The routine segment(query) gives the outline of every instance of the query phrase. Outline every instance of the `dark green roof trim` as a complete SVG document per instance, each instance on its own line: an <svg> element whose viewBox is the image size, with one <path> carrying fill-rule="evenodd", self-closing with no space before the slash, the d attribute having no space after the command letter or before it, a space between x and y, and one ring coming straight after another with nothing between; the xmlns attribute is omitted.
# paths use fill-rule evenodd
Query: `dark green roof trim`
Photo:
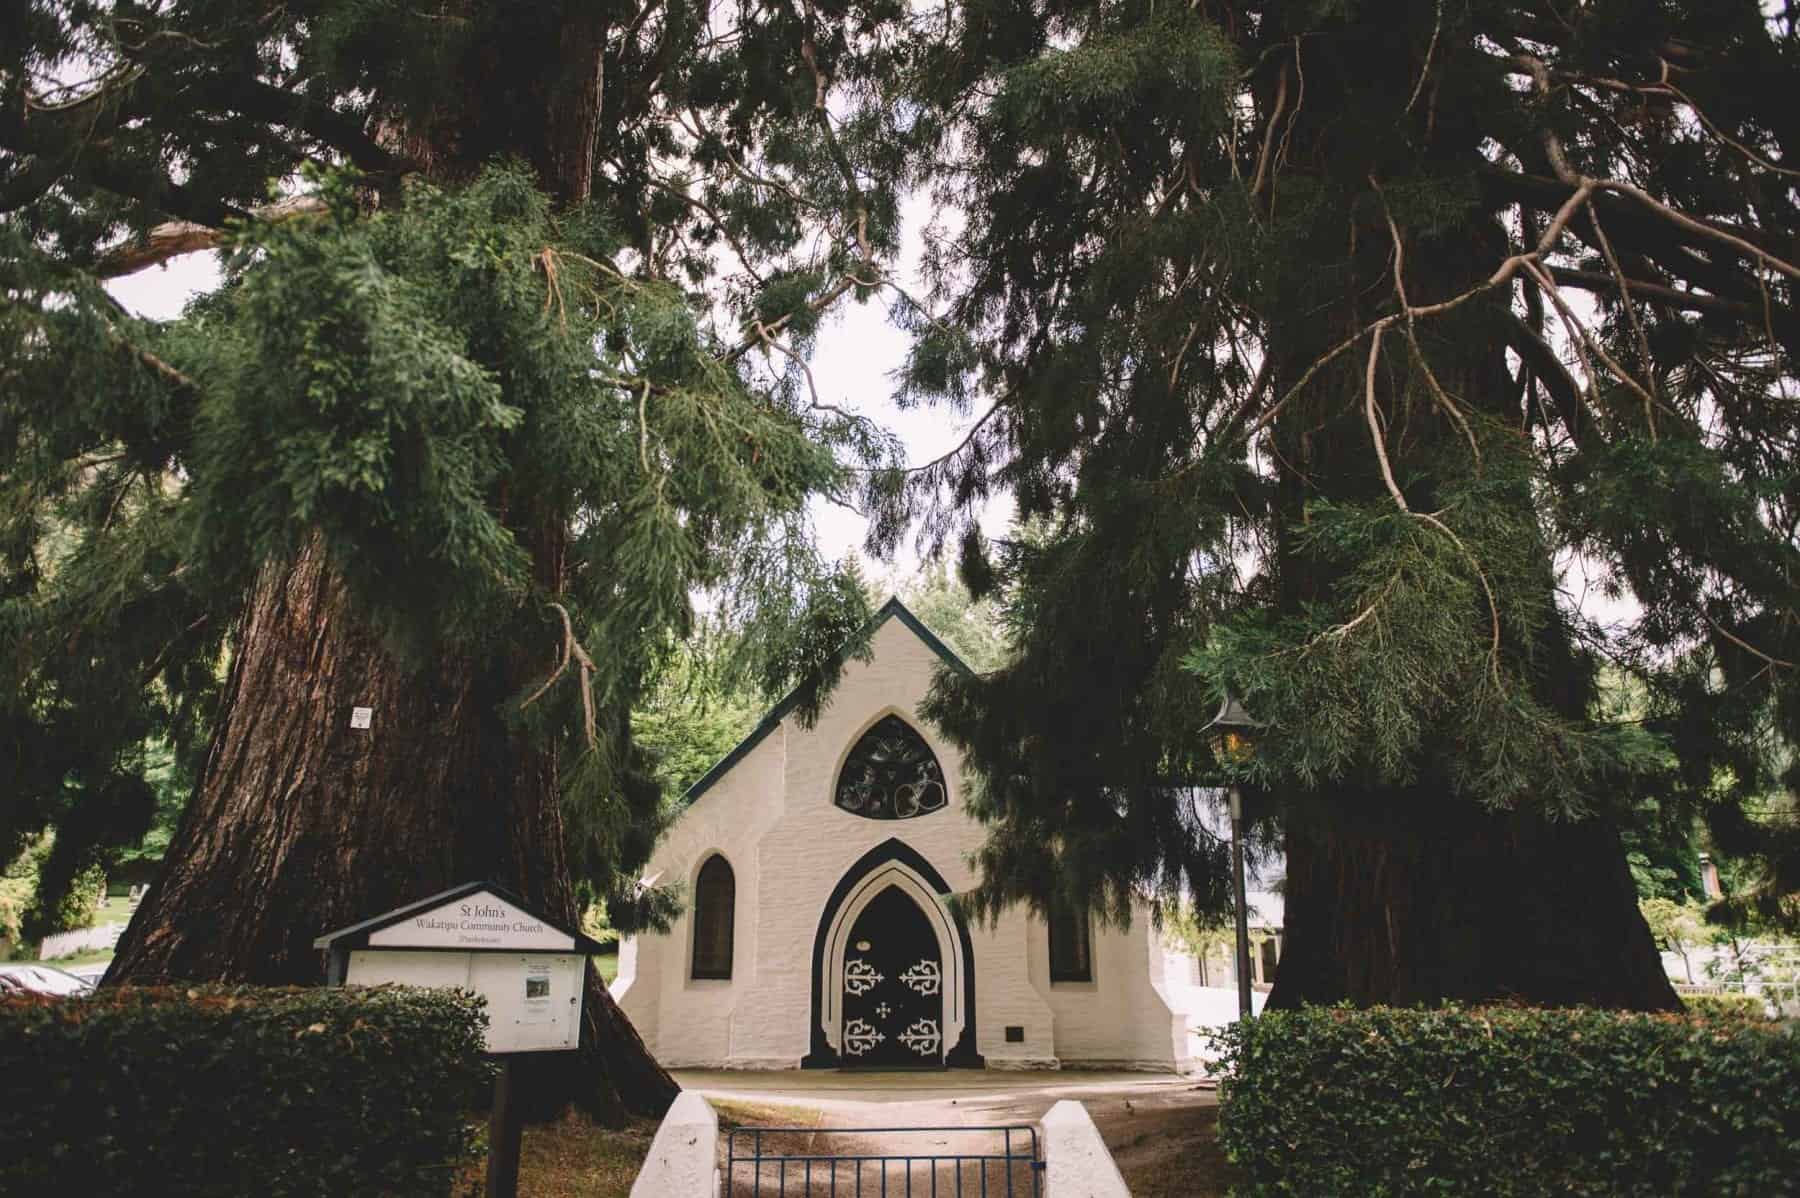
<svg viewBox="0 0 1800 1198"><path fill-rule="evenodd" d="M767 714L743 740L686 791L682 800L684 806L693 803L765 739L801 701L803 687L797 685ZM857 640L869 639L890 619L897 619L918 637L948 666L966 675L973 675L974 671L951 649L898 600L898 596L888 600L859 634Z"/></svg>
<svg viewBox="0 0 1800 1198"><path fill-rule="evenodd" d="M868 629L867 635L872 636L888 618L896 618L923 641L946 665L966 676L974 676L974 670L953 650L916 617L896 596L890 599L880 610Z"/></svg>

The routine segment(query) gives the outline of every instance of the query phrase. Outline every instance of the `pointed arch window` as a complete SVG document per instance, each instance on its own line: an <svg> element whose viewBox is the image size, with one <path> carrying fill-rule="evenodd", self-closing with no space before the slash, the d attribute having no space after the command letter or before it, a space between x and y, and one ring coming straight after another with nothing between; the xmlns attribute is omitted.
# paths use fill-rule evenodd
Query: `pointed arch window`
<svg viewBox="0 0 1800 1198"><path fill-rule="evenodd" d="M917 730L896 715L888 715L871 726L852 748L838 777L833 803L848 812L870 819L905 819L923 815L947 807L947 790L938 760Z"/></svg>
<svg viewBox="0 0 1800 1198"><path fill-rule="evenodd" d="M1094 981L1088 912L1061 899L1053 899L1048 912L1050 981L1055 982L1090 982Z"/></svg>
<svg viewBox="0 0 1800 1198"><path fill-rule="evenodd" d="M732 973L734 938L735 886L734 870L722 856L715 854L703 864L696 879L693 908L694 926L691 977L695 979L731 979Z"/></svg>

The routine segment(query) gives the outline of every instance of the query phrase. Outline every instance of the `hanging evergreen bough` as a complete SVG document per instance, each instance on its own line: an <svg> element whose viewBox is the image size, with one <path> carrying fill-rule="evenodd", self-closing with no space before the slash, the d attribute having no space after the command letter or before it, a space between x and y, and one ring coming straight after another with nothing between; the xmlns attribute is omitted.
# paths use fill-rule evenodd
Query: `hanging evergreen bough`
<svg viewBox="0 0 1800 1198"><path fill-rule="evenodd" d="M1272 725L1242 780L1260 838L1287 854L1285 955L1271 1002L1487 998L1667 1008L1675 1002L1635 906L1616 831L1650 797L1763 863L1760 909L1792 918L1800 877L1794 745L1800 744L1800 415L1796 385L1795 127L1785 101L1800 60L1793 10L1632 0L1593 3L1089 5L1022 0L955 10L925 33L915 85L941 203L967 212L967 227L934 248L939 323L922 327L905 384L916 397L982 411L962 445L935 463L873 479L880 545L916 530L929 546L957 540L971 585L1008 596L1019 655L995 676L939 679L933 712L973 756L991 829L977 906L1091 896L1116 917L1141 893L1224 911L1223 853L1191 813L1188 782L1222 778L1201 733L1227 686ZM1640 608L1603 628L1560 574L1579 554ZM1595 680L1606 664L1642 681L1650 709L1627 723L1604 710ZM1010 491L1031 533L990 546L974 522L985 498ZM1774 814L1749 818L1744 803L1774 794Z"/></svg>
<svg viewBox="0 0 1800 1198"><path fill-rule="evenodd" d="M0 611L7 675L0 691L0 851L52 824L70 858L103 856L142 833L144 745L172 741L197 781L162 874L121 944L109 980L318 981L317 932L473 877L494 878L573 921L579 897L610 894L619 926L668 918L671 896L636 888L665 809L627 715L702 591L742 634L734 672L768 689L806 682L815 713L836 676L832 655L869 615L854 575L817 558L804 505L848 490L847 466L892 452L884 436L812 395L800 362L826 310L877 288L897 240L888 124L840 130L824 114L834 88L870 90L880 73L855 51L853 32L893 15L879 5L731 10L662 1L623 9L573 2L107 4L42 0L0 17L0 273ZM586 1044L544 1094L656 1114L674 1090L592 975ZM203 247L225 252L225 285L165 325L132 318L97 281Z"/></svg>

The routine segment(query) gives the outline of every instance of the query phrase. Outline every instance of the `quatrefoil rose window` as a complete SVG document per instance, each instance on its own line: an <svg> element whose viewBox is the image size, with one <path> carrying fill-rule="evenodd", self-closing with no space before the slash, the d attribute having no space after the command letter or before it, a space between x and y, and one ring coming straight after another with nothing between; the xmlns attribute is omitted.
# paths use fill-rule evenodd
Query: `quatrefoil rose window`
<svg viewBox="0 0 1800 1198"><path fill-rule="evenodd" d="M871 727L854 745L838 778L834 801L843 810L869 819L906 819L926 814L947 806L947 791L937 759L918 732L898 716L888 715Z"/></svg>

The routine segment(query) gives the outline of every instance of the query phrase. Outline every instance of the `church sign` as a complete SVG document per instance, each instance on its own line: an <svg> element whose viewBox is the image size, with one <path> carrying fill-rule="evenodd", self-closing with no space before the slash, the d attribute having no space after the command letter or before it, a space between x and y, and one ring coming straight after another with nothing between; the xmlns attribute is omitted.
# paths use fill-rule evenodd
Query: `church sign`
<svg viewBox="0 0 1800 1198"><path fill-rule="evenodd" d="M402 984L469 989L487 998L487 1051L496 1054L572 1050L579 1044L586 955L600 951L600 944L551 920L505 889L490 883L469 883L318 938L314 945L329 953L328 976L333 983L353 985Z"/></svg>
<svg viewBox="0 0 1800 1198"><path fill-rule="evenodd" d="M463 898L445 903L370 934L368 940L370 947L391 947L538 950L568 953L575 952L573 936L526 912L518 904L497 897L491 889L483 889Z"/></svg>
<svg viewBox="0 0 1800 1198"><path fill-rule="evenodd" d="M520 1111L514 1099L513 1057L524 1053L578 1049L587 957L603 947L578 931L565 928L498 885L474 881L317 938L313 944L328 953L328 983L335 985L399 984L470 990L485 997L488 1019L485 1049L501 1058L490 1117L487 1198L516 1198L521 1130Z"/></svg>

